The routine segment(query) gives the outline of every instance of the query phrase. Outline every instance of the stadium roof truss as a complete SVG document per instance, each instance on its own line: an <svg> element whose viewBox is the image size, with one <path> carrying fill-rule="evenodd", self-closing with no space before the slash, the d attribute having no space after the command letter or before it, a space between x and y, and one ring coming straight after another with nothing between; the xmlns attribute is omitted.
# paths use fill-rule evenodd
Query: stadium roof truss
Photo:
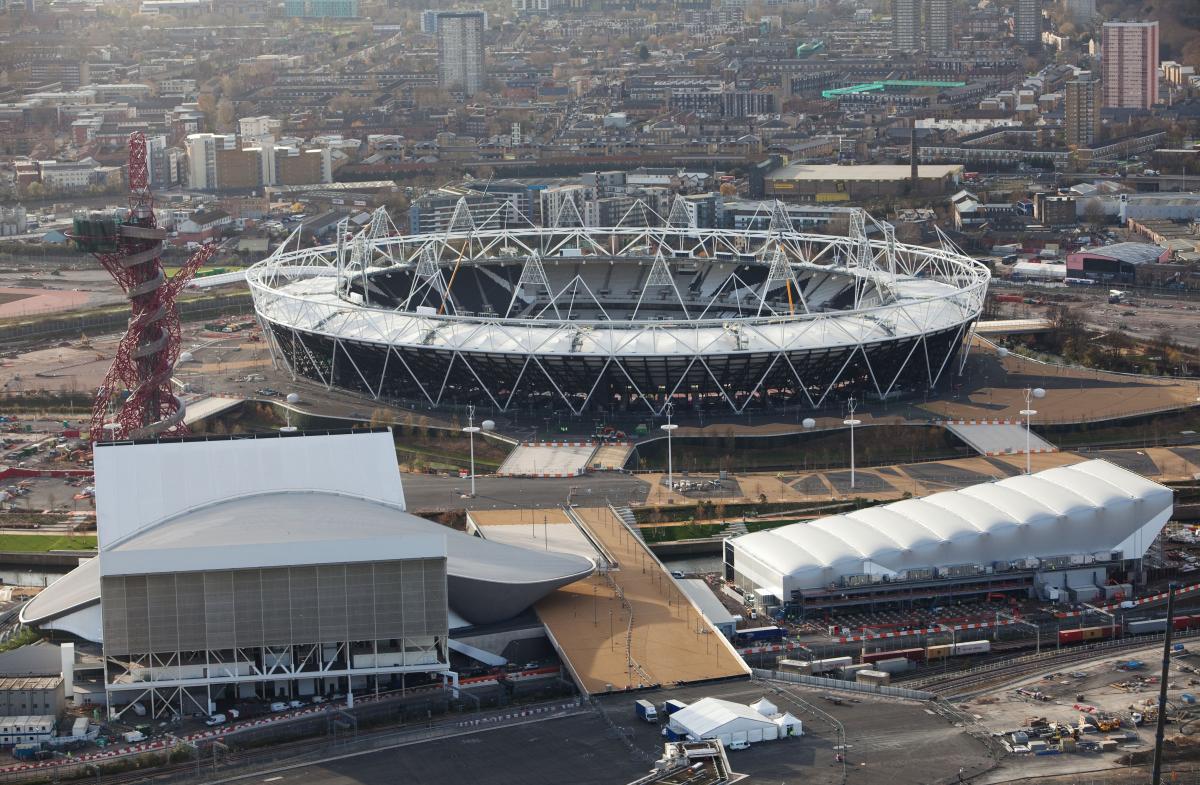
<svg viewBox="0 0 1200 785"><path fill-rule="evenodd" d="M246 275L276 362L329 388L343 386L336 379L349 374L352 386L374 398L384 398L387 373L403 371L429 405L443 405L452 374L470 373L498 411L508 410L525 374L542 372L566 408L579 415L586 409L602 378L615 371L654 415L702 369L731 411L741 413L781 371L798 382L796 399L817 408L837 389L847 368L865 366L868 390L886 397L915 362L928 385L935 388L981 311L990 273L942 236L939 248L898 244L892 227L854 210L846 237L794 231L784 204L773 204L767 230L698 229L680 197L664 219L638 199L615 226L585 226L573 199L563 199L550 227L508 226L499 215L477 222L461 200L445 232L401 236L381 207L356 235L342 222L336 244L302 248L299 229ZM594 284L578 274L553 283L546 266L617 260L650 268L630 314L619 315ZM522 265L503 313L473 313L456 305L455 281L465 267L497 262ZM680 268L721 259L735 268L705 302L690 301L680 285ZM688 358L680 374L647 390L626 368L627 359L663 357ZM797 352L842 347L838 372L811 383L796 364ZM507 390L494 389L474 360L483 354L516 356L521 369ZM725 394L733 382L712 365L714 356L753 355L769 357L756 366L756 378L738 379L739 394ZM587 358L593 384L563 385L546 368L550 356ZM371 277L395 269L412 275L406 298L387 303ZM414 369L410 352L424 349L453 355L439 375ZM837 310L813 300L835 278L848 281L848 301ZM387 353L380 368L363 368L349 344L380 346ZM873 347L903 339L903 361L881 367ZM679 316L638 318L649 303L678 305ZM315 335L332 348L325 357L307 338ZM713 314L719 304L733 301L738 313ZM746 279L756 267L766 271L756 284ZM944 336L935 348L926 337ZM423 306L432 297L439 307Z"/></svg>

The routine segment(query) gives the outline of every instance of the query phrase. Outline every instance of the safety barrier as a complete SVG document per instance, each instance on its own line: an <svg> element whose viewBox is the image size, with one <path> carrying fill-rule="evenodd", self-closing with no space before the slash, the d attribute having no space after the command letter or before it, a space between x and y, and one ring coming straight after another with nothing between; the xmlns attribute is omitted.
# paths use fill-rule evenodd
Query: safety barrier
<svg viewBox="0 0 1200 785"><path fill-rule="evenodd" d="M484 727L510 721L523 719L540 715L556 713L580 708L579 702L563 703L557 706L546 706L505 713L506 714L471 719L458 722L455 727L461 728Z"/></svg>
<svg viewBox="0 0 1200 785"><path fill-rule="evenodd" d="M1122 608L1122 603L1116 603L1094 607L1107 611L1126 609L1152 603L1165 601L1168 597L1168 592L1162 592L1157 594L1131 601L1133 605ZM1200 591L1200 582L1177 588L1176 593L1177 598ZM1064 612L1054 614L1058 618L1068 618L1077 617L1089 613L1090 609Z"/></svg>
<svg viewBox="0 0 1200 785"><path fill-rule="evenodd" d="M938 696L931 692L881 685L862 684L856 682L761 669L754 669L753 672L756 677L769 680L788 682L823 688L873 694L889 697L926 701L935 700Z"/></svg>

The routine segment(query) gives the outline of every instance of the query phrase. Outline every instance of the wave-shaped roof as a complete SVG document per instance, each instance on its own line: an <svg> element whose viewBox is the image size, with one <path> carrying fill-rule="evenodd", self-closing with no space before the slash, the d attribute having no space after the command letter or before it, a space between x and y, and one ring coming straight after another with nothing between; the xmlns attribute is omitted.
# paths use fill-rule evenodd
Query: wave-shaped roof
<svg viewBox="0 0 1200 785"><path fill-rule="evenodd" d="M735 568L763 580L763 586L788 594L795 589L823 587L847 575L937 567L1122 550L1128 559L1141 556L1169 517L1173 501L1173 491L1104 460L1094 460L1026 475L796 524L734 538Z"/></svg>
<svg viewBox="0 0 1200 785"><path fill-rule="evenodd" d="M247 439L104 445L97 450L97 493L100 554L49 586L22 609L21 623L43 625L54 622L64 629L100 629L94 618L102 576L256 568L421 558L445 558L450 609L472 624L487 624L513 617L554 589L588 576L596 564L580 555L544 552L484 540L407 513L390 432L380 432Z"/></svg>

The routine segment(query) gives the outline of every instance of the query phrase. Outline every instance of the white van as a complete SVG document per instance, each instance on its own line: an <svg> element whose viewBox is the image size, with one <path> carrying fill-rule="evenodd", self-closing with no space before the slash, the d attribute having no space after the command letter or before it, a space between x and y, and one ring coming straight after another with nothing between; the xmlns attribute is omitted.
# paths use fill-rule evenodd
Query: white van
<svg viewBox="0 0 1200 785"><path fill-rule="evenodd" d="M288 704L283 702L274 702L270 704L270 712L280 712L284 711L288 709Z"/></svg>
<svg viewBox="0 0 1200 785"><path fill-rule="evenodd" d="M743 739L732 740L729 745L729 749L734 750L740 750L749 749L750 744L747 740Z"/></svg>

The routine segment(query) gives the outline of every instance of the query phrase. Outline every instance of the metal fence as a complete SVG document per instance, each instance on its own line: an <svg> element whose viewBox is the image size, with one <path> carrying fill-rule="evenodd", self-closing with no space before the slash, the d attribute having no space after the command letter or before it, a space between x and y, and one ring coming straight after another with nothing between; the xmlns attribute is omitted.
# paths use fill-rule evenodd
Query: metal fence
<svg viewBox="0 0 1200 785"><path fill-rule="evenodd" d="M238 750L235 745L239 740L229 737L217 743L204 742L201 746L182 742L173 749L188 748L188 761L165 765L162 757L175 751L169 748L158 751L158 758L147 754L96 761L64 762L56 766L0 773L0 783L58 782L73 779L105 785L124 785L152 777L158 782L185 785L225 782L276 770L316 764L333 759L525 723L571 716L590 711L578 698L564 698L555 700L489 711L459 714L435 719L432 715L384 729L359 732L352 721L345 729L335 720L347 712L331 712L306 718L306 722L319 721L324 729L306 738L286 743ZM113 771L113 766L121 766L125 770Z"/></svg>
<svg viewBox="0 0 1200 785"><path fill-rule="evenodd" d="M795 683L809 686L873 694L883 696L925 701L933 700L939 697L932 692L880 685L870 685L838 679L811 676L800 674L762 669L753 669L754 676L758 678Z"/></svg>

